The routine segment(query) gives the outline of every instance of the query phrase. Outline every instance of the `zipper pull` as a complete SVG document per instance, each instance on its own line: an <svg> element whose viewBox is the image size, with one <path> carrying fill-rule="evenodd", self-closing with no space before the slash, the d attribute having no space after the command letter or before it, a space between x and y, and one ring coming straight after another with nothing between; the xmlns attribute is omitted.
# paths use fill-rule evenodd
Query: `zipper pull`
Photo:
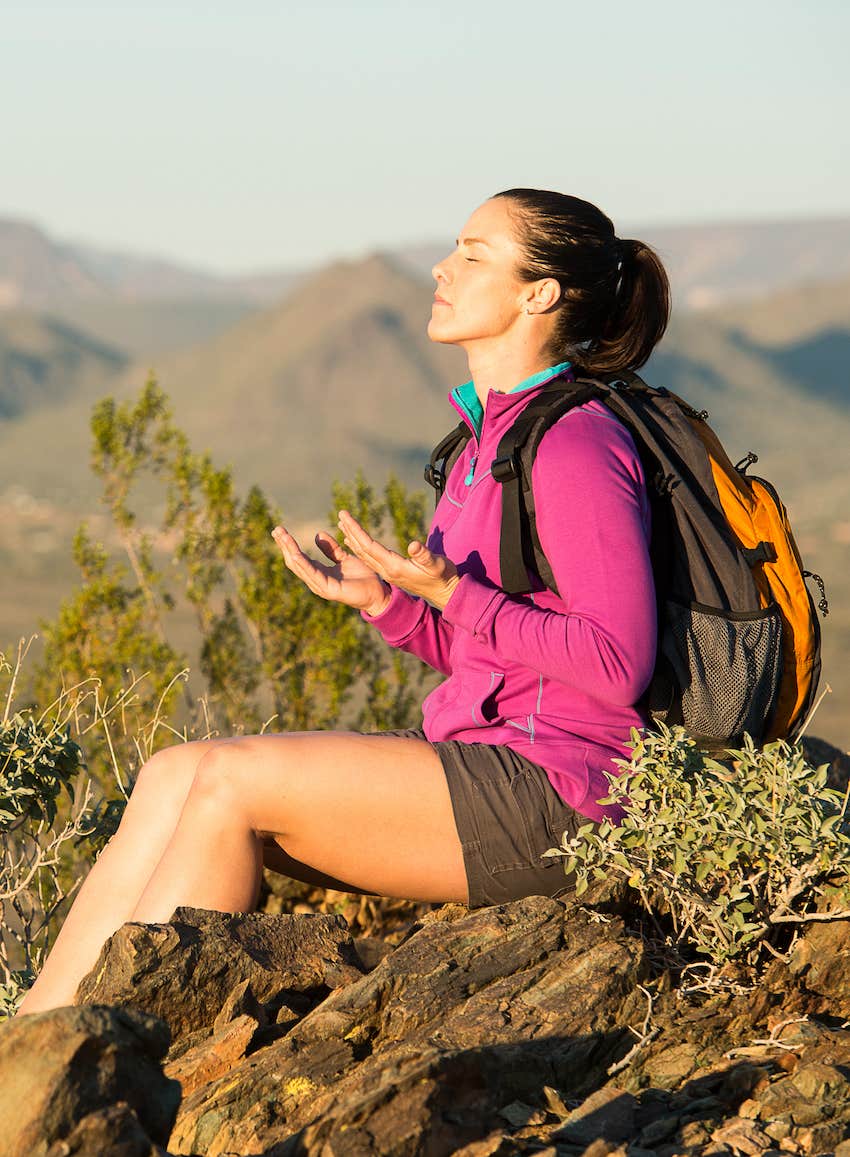
<svg viewBox="0 0 850 1157"><path fill-rule="evenodd" d="M475 468L477 461L478 455L474 455L471 460L469 470L464 482L466 486L471 486L473 481Z"/></svg>

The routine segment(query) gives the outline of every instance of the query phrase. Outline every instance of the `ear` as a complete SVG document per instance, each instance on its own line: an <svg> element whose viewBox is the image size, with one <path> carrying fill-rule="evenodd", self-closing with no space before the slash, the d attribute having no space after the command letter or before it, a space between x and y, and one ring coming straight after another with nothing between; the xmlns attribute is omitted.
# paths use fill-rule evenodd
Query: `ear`
<svg viewBox="0 0 850 1157"><path fill-rule="evenodd" d="M535 314L548 312L554 306L560 302L562 295L562 290L559 282L554 278L545 278L533 283L529 286L525 304L526 312Z"/></svg>

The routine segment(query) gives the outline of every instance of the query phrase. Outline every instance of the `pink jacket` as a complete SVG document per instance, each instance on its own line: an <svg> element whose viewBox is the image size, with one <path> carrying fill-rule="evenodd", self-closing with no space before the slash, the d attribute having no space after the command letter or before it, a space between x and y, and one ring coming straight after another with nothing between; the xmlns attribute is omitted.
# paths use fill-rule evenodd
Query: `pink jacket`
<svg viewBox="0 0 850 1157"><path fill-rule="evenodd" d="M649 508L641 465L630 434L601 403L594 401L568 413L543 437L532 473L539 535L561 595L542 588L527 596L509 596L499 588L501 488L488 469L504 432L543 383L517 393L488 393L479 440L474 433L449 478L432 523L427 545L453 560L463 577L443 612L395 587L388 607L371 621L390 645L411 652L448 677L423 702L424 731L428 739L507 745L544 768L561 798L587 817L599 820L606 811L596 802L609 791L604 772L617 770L612 760L625 754L630 728L643 726L645 718L635 706L653 673L656 643L656 604L648 550ZM468 422L468 417L452 396L452 403Z"/></svg>

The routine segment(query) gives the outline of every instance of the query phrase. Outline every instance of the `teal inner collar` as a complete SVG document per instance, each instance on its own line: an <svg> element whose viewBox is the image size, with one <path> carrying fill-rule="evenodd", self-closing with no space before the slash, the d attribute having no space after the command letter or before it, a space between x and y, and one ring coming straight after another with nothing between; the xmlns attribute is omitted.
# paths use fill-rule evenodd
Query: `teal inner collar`
<svg viewBox="0 0 850 1157"><path fill-rule="evenodd" d="M476 392L473 379L455 388L452 392L452 398L467 418L475 432L476 436L480 436L483 419L483 407ZM571 361L565 361L549 367L524 379L509 392L515 393L531 388L563 372L571 366Z"/></svg>

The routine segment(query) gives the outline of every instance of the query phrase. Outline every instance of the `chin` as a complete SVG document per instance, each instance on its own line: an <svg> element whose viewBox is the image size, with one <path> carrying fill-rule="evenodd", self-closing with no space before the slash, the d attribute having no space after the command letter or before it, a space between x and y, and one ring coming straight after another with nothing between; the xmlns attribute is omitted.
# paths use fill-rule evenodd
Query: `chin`
<svg viewBox="0 0 850 1157"><path fill-rule="evenodd" d="M432 318L427 325L426 332L429 339L435 342L449 344L454 343L457 339L456 335L452 333L452 326L441 323L439 319Z"/></svg>

